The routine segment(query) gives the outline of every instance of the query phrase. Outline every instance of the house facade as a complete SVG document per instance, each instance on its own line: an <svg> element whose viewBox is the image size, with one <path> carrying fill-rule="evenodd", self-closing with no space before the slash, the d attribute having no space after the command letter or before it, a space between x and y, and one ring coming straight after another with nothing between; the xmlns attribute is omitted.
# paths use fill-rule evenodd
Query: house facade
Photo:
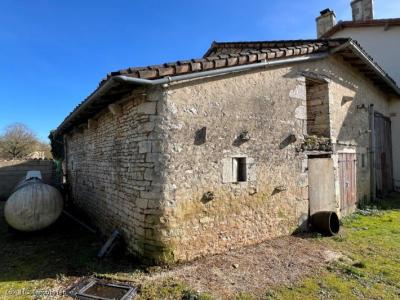
<svg viewBox="0 0 400 300"><path fill-rule="evenodd" d="M357 41L374 59L399 85L400 81L400 62L397 49L400 47L400 18L386 19L376 19L374 16L374 9L373 0L356 0L351 2L351 6L353 19L349 21L336 22L336 17L334 12L328 9L324 10L317 19L317 33L319 38L351 38ZM400 192L400 139L394 138L392 146L393 158L393 188ZM387 116L391 120L392 135L396 136L400 129L400 115L393 113ZM400 102L392 101L393 111L399 111L400 107Z"/></svg>
<svg viewBox="0 0 400 300"><path fill-rule="evenodd" d="M391 128L377 118L393 114L392 98L400 93L396 85L372 59L365 60L366 54L358 44L348 39L269 42L214 43L203 58L142 68L131 68L111 73L98 89L77 107L53 133L53 139L63 140L65 169L72 204L84 211L95 225L106 235L117 228L122 234L131 253L159 263L190 260L208 254L223 252L230 249L307 229L309 216L318 211L331 210L343 216L353 211L357 203L369 201L373 195L374 166L370 142L380 143L389 163L391 151L387 149L386 140L377 140L381 133L389 134ZM374 130L374 122L382 122L381 132Z"/></svg>

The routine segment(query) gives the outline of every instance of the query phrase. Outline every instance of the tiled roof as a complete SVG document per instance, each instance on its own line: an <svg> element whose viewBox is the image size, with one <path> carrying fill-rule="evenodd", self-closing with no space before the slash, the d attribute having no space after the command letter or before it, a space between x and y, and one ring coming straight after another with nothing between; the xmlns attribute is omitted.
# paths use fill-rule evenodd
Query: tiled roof
<svg viewBox="0 0 400 300"><path fill-rule="evenodd" d="M187 74L191 74L237 66L254 64L262 62L309 55L319 53L331 53L340 49L337 53L341 55L343 59L366 75L385 92L399 94L399 90L394 82L355 41L347 38L339 39L306 40L243 42L213 43L203 58L180 61L144 67L136 67L124 69L109 73L106 78L101 81L98 88L75 108L55 131L56 135L62 134L93 116L115 100L121 95L130 91L133 87L125 85L117 85L107 89L103 86L110 81L111 77L121 76L150 80ZM356 45L358 51L371 62L370 66L352 49L347 46L350 42ZM112 98L103 93L105 93L112 94Z"/></svg>
<svg viewBox="0 0 400 300"><path fill-rule="evenodd" d="M210 57L221 55L237 54L249 52L254 51L275 51L279 50L302 49L306 49L310 47L317 48L317 51L325 51L332 47L336 47L350 40L346 38L339 38L341 39L319 40L293 40L271 41L254 41L248 42L244 41L240 42L213 42L211 46L208 50L204 55L205 58ZM302 55L302 53L295 53L295 55Z"/></svg>
<svg viewBox="0 0 400 300"><path fill-rule="evenodd" d="M122 75L130 77L148 79L156 79L168 76L172 76L221 68L254 63L266 60L270 60L305 55L314 53L325 52L348 41L350 39L333 39L329 40L305 40L287 41L265 42L214 43L212 45L210 49L204 57L199 59L184 60L165 64L142 67L128 68L109 73L105 79L99 84L101 85L110 78L114 76Z"/></svg>
<svg viewBox="0 0 400 300"><path fill-rule="evenodd" d="M321 38L329 38L334 34L345 28L353 28L374 27L381 27L400 26L400 18L393 18L391 19L378 19L362 21L344 21L340 22L323 35Z"/></svg>

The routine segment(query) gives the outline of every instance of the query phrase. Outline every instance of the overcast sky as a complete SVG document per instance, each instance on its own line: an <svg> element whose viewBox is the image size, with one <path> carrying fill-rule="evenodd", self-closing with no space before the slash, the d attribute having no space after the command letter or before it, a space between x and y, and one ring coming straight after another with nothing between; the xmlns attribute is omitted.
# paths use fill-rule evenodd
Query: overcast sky
<svg viewBox="0 0 400 300"><path fill-rule="evenodd" d="M141 66L185 59L201 57L213 41L263 40L315 38L315 18L320 11L328 7L335 10L338 20L351 20L350 0L309 0L305 1L291 0L282 1L262 0L247 1L241 0L203 0L199 1L179 0L112 0L0 0L0 131L7 125L14 122L23 122L36 131L41 139L46 139L49 131L57 127L73 108L92 92L103 77L111 71L132 66ZM400 17L400 0L375 0L375 18Z"/></svg>

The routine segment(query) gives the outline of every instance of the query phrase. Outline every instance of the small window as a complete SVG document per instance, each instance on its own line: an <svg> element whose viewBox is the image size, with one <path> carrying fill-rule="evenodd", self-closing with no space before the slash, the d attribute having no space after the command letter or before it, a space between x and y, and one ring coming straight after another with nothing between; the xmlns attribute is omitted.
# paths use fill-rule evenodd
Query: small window
<svg viewBox="0 0 400 300"><path fill-rule="evenodd" d="M246 182L247 180L247 168L246 159L247 158L243 157L232 158L232 168L233 182Z"/></svg>
<svg viewBox="0 0 400 300"><path fill-rule="evenodd" d="M254 159L250 157L244 156L239 156L237 157L227 157L222 160L222 183L226 183L252 182L255 181L255 166Z"/></svg>
<svg viewBox="0 0 400 300"><path fill-rule="evenodd" d="M361 164L362 168L365 168L366 166L366 156L363 152L363 154L361 154Z"/></svg>

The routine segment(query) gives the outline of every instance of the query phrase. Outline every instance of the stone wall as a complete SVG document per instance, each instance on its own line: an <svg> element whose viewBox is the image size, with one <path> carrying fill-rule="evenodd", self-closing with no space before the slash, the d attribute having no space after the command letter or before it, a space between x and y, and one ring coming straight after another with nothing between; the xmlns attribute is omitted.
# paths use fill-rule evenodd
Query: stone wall
<svg viewBox="0 0 400 300"><path fill-rule="evenodd" d="M11 194L13 190L18 183L25 178L27 172L31 170L36 170L41 172L43 180L47 183L54 184L56 179L56 172L55 165L52 160L12 160L8 161L0 161L0 200L4 200L8 198Z"/></svg>
<svg viewBox="0 0 400 300"><path fill-rule="evenodd" d="M262 241L269 238L291 233L303 225L308 216L308 193L307 154L297 152L307 130L306 87L304 73L328 77L329 99L329 134L335 142L335 151L354 151L358 156L368 152L368 111L359 110L356 105L374 103L383 113L387 113L387 98L370 81L338 59L330 58L323 61L299 64L284 68L268 70L174 85L168 89L163 113L166 117L163 130L168 133L168 142L164 150L169 159L166 164L164 196L173 209L166 217L169 230L164 233L174 248L174 260L189 260L202 255L225 251L231 248ZM233 157L246 157L252 162L250 178L245 182L234 183L224 180L225 164ZM358 163L358 198L369 197L369 165L360 167L361 159ZM336 152L332 156L335 166L335 186L339 187ZM340 189L336 189L337 210L340 214ZM248 132L250 140L242 142L238 137L244 132ZM202 133L202 142L198 142L198 132Z"/></svg>
<svg viewBox="0 0 400 300"><path fill-rule="evenodd" d="M329 89L327 83L323 83L308 81L307 84L307 135L314 135L324 137L330 137L330 124L329 119L330 115L329 110Z"/></svg>
<svg viewBox="0 0 400 300"><path fill-rule="evenodd" d="M335 196L339 213L340 202L337 155L338 151L353 152L359 156L368 152L368 111L356 107L374 103L378 111L388 114L387 99L370 81L338 59L331 58L320 61L172 84L156 90L136 90L131 95L117 101L117 105L105 110L66 136L68 182L75 205L84 210L105 235L116 229L121 231L132 253L158 261L190 260L203 255L222 252L232 248L263 241L272 237L289 234L298 229L303 229L308 217L308 155L301 147L307 133L307 103L306 78L323 76L328 88L329 107L322 106L329 116L329 135L332 139L335 180ZM369 163L362 167L358 161L358 198L369 197Z"/></svg>
<svg viewBox="0 0 400 300"><path fill-rule="evenodd" d="M370 150L369 113L368 109L370 104L374 104L374 109L379 112L387 116L390 114L388 97L380 90L374 87L371 81L367 79L355 70L346 64L343 60L339 59L332 59L332 64L326 73L330 75L331 80L329 84L331 135L332 140L335 146L335 152L333 156L335 166L336 188L335 186L338 211L340 214L340 188L338 178L338 160L337 153L356 153L357 161L356 165L357 171L357 198L359 202L370 202ZM364 156L365 164L361 164ZM355 206L352 210L346 212L348 213L355 210Z"/></svg>
<svg viewBox="0 0 400 300"><path fill-rule="evenodd" d="M189 260L202 255L224 251L228 249L262 241L272 237L290 234L302 225L308 214L307 157L295 150L306 131L306 92L305 79L290 68L280 68L262 72L258 71L216 79L208 79L186 84L171 86L167 93L165 111L168 121L164 130L170 134L165 152L168 156L165 184L165 196L174 209L166 218L170 228L167 234L175 248L174 255L176 260ZM244 157L252 162L250 178L245 182L233 182L224 179L226 162L235 157ZM197 142L198 133L201 129L207 133L202 143ZM240 134L247 131L250 139L246 141L240 140Z"/></svg>
<svg viewBox="0 0 400 300"><path fill-rule="evenodd" d="M137 91L121 100L89 121L89 127L86 123L66 137L67 176L74 205L85 212L93 224L99 228L104 235L110 234L114 229L118 229L122 234L130 251L139 256L144 256L156 260L164 260L163 256L165 247L159 242L159 220L163 213L160 206L160 197L162 184L160 163L163 141L160 136L157 103L162 94L158 91Z"/></svg>

